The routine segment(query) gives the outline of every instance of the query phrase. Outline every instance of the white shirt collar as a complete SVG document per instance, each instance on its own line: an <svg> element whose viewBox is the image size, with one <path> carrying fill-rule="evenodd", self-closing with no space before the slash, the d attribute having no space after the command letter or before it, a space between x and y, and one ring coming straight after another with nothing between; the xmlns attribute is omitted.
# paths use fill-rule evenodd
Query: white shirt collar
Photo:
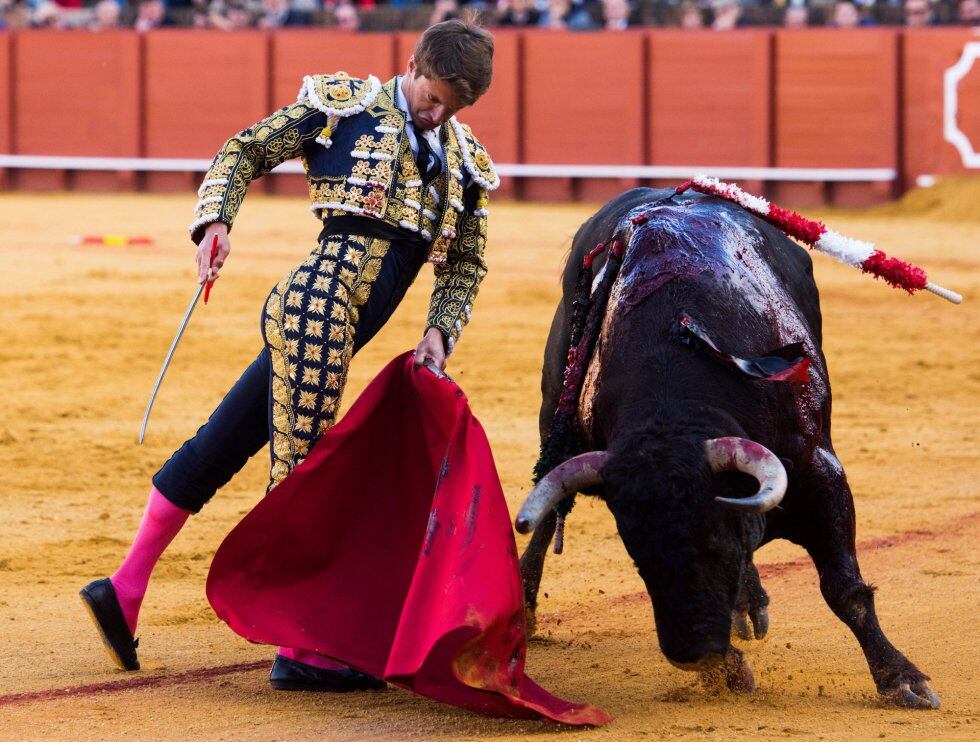
<svg viewBox="0 0 980 742"><path fill-rule="evenodd" d="M412 116L402 90L403 76L396 76L395 93L395 104L404 114L405 112L407 122L412 122Z"/></svg>
<svg viewBox="0 0 980 742"><path fill-rule="evenodd" d="M395 106L405 114L407 123L411 123L413 119L404 95L402 89L403 76L396 76L395 89ZM424 130L423 135L431 148L442 163L444 161L442 144L440 140L439 128L433 130ZM418 145L414 128L410 126L406 126L406 131L412 151L418 153Z"/></svg>

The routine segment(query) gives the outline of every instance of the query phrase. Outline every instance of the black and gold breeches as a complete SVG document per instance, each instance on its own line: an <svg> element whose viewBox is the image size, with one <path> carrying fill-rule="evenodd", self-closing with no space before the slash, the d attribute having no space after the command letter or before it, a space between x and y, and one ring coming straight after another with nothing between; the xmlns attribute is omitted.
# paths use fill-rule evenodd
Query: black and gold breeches
<svg viewBox="0 0 980 742"><path fill-rule="evenodd" d="M266 442L271 446L270 490L306 457L313 445L336 421L351 357L385 325L425 261L425 251L413 243L356 235L331 235L323 239L305 261L286 276L270 291L261 317L265 347L205 423L154 476L154 484L173 504L196 513Z"/></svg>

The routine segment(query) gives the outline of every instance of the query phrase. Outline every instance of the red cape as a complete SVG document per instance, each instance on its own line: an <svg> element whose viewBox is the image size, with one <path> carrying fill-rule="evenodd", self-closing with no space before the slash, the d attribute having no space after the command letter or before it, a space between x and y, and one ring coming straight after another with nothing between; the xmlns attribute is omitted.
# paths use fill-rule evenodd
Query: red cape
<svg viewBox="0 0 980 742"><path fill-rule="evenodd" d="M343 419L325 434L306 459L241 521L217 550L208 578L207 595L217 615L239 634L251 641L318 652L422 695L488 715L522 718L544 718L575 725L603 724L612 718L592 705L567 702L552 695L524 675L526 644L523 598L516 547L507 507L486 436L460 387L414 365L411 353L397 357L374 379Z"/></svg>

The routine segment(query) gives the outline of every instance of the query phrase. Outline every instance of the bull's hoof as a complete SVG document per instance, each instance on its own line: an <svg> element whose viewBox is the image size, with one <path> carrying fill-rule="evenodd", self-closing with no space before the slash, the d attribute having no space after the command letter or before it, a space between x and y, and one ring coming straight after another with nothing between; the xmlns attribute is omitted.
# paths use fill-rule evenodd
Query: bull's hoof
<svg viewBox="0 0 980 742"><path fill-rule="evenodd" d="M713 661L703 661L698 671L699 678L705 690L711 693L720 693L724 688L737 693L752 693L756 687L756 683L753 672L746 662L741 651L731 647L724 657L715 654Z"/></svg>
<svg viewBox="0 0 980 742"><path fill-rule="evenodd" d="M741 612L736 610L732 612L732 634L743 640L750 640L754 637L751 627L750 629L748 612Z"/></svg>
<svg viewBox="0 0 980 742"><path fill-rule="evenodd" d="M764 638L768 632L769 622L768 610L765 606L757 609L752 609L744 612L736 610L732 612L732 633L739 638L746 641L754 639L760 640Z"/></svg>
<svg viewBox="0 0 980 742"><path fill-rule="evenodd" d="M908 679L899 679L893 688L879 688L879 694L885 699L895 705L903 708L920 709L926 710L931 709L939 709L941 704L940 698L933 690L928 680L909 681Z"/></svg>
<svg viewBox="0 0 980 742"><path fill-rule="evenodd" d="M756 687L756 683L753 672L746 662L742 653L736 649L731 649L728 654L724 665L725 671L725 684L730 691L738 693L752 693Z"/></svg>
<svg viewBox="0 0 980 742"><path fill-rule="evenodd" d="M759 640L763 639L767 635L769 628L769 619L768 608L764 606L757 609L749 611L749 617L753 626L755 639Z"/></svg>

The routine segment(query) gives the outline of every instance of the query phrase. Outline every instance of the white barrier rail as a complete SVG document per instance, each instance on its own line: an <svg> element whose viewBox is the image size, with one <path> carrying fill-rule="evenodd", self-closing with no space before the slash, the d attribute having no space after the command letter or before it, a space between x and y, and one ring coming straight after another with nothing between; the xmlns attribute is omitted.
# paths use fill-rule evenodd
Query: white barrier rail
<svg viewBox="0 0 980 742"><path fill-rule="evenodd" d="M499 175L506 177L565 178L603 178L686 179L698 173L729 180L848 182L893 182L897 177L897 171L887 168L798 168L776 167L739 167L696 165L683 166L498 164L496 168ZM156 172L206 172L212 160L204 159L176 158L78 157L62 156L15 155L0 155L0 168ZM278 166L273 172L302 174L304 170L298 161L291 161Z"/></svg>

